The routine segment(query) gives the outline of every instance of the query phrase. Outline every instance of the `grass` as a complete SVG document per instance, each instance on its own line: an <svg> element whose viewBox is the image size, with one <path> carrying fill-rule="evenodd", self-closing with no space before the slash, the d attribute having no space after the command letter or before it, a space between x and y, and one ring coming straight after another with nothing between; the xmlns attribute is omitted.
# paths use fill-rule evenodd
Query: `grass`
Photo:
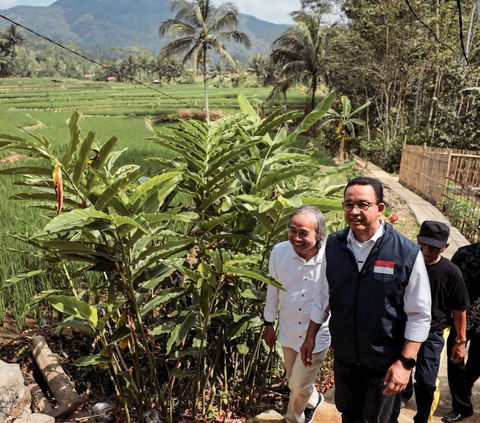
<svg viewBox="0 0 480 423"><path fill-rule="evenodd" d="M144 160L150 157L166 157L167 153L149 139L153 134L152 130L159 127L155 122L164 119L170 120L178 116L179 111L189 110L196 113L204 109L203 84L152 86L154 90L138 85L126 83L111 83L65 79L58 82L48 78L28 79L0 79L0 133L26 137L29 133L46 138L54 147L56 153L61 156L66 150L70 137L68 125L69 118L76 109L83 114L81 125L83 138L90 130L96 133L96 143L102 144L114 135L119 139L118 148L125 151L117 162L118 167L131 162L141 166L144 174L150 176L156 173L156 164ZM39 267L38 257L31 247L11 237L8 233L33 233L47 222L39 209L33 208L20 201L6 200L20 190L12 184L16 178L4 176L0 185L0 218L2 230L0 234L0 286L13 276ZM0 291L0 322L8 308L12 311L19 326L23 325L26 315L26 303L39 291L65 285L61 279L39 277L25 281ZM225 115L239 113L237 98L239 94L244 94L253 105L261 103L269 94L270 88L258 87L218 88L210 87L209 92L210 110ZM303 110L307 94L299 89L289 91L289 108ZM329 156L319 152L316 159L320 164L332 164ZM296 147L304 149L308 139L300 139ZM28 250L30 255L19 254L17 250ZM272 110L280 105L269 105L268 109ZM1 152L0 157L6 156L9 152Z"/></svg>

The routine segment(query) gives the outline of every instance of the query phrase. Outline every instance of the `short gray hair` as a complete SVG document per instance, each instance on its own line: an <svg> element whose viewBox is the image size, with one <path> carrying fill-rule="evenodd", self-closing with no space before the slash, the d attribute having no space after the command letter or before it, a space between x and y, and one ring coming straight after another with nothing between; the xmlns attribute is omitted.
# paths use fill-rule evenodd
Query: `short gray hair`
<svg viewBox="0 0 480 423"><path fill-rule="evenodd" d="M287 228L290 228L290 224L292 219L299 214L306 213L314 216L316 221L316 228L315 230L316 234L320 239L320 241L323 241L326 235L325 223L325 219L323 214L317 207L310 205L303 205L294 211L289 217L288 221Z"/></svg>

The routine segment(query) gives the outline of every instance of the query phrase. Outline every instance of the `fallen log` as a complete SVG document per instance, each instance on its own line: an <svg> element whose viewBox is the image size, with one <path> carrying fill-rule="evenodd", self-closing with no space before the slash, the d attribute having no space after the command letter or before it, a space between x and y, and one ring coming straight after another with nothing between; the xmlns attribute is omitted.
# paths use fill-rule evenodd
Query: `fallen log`
<svg viewBox="0 0 480 423"><path fill-rule="evenodd" d="M76 391L72 383L59 363L56 357L48 346L44 337L39 335L32 338L32 354L49 388L56 400L58 407L52 409L47 407L43 413L48 414L56 418L63 418L68 416L87 401L87 397L79 395Z"/></svg>

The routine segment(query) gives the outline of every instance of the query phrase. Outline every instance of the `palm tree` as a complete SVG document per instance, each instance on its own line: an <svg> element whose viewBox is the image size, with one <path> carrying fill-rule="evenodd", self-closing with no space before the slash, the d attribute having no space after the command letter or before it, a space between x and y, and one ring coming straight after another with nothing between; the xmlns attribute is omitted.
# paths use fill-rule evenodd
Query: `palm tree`
<svg viewBox="0 0 480 423"><path fill-rule="evenodd" d="M365 122L361 119L352 117L356 114L370 105L370 101L363 104L352 112L351 102L347 96L343 95L341 98L342 109L340 113L335 110L330 108L326 114L327 120L322 123L322 127L331 122L335 122L338 123L336 132L340 135L339 158L340 162L344 162L344 149L346 133L348 129L353 139L355 136L355 129L354 125L362 126Z"/></svg>
<svg viewBox="0 0 480 423"><path fill-rule="evenodd" d="M326 30L322 25L322 10L308 11L303 10L295 13L293 17L295 25L287 29L279 38L274 41L271 56L273 63L281 65L281 74L285 79L294 80L301 82L305 77L309 79L310 87L310 99L306 109L306 114L315 108L315 96L318 84L318 80L323 71L326 39Z"/></svg>
<svg viewBox="0 0 480 423"><path fill-rule="evenodd" d="M218 87L222 87L226 75L227 75L228 71L226 67L222 61L219 61L210 67L208 73L209 71L210 79L213 79L212 80L218 77Z"/></svg>
<svg viewBox="0 0 480 423"><path fill-rule="evenodd" d="M267 58L262 54L255 53L247 62L247 72L255 75L259 83L265 84L266 78L267 69L269 62Z"/></svg>
<svg viewBox="0 0 480 423"><path fill-rule="evenodd" d="M137 71L139 70L139 64L138 59L135 55L130 55L123 61L122 66L122 72L132 83L134 79L135 79L137 75Z"/></svg>
<svg viewBox="0 0 480 423"><path fill-rule="evenodd" d="M12 24L2 32L0 32L0 39L4 39L4 45L6 50L10 50L11 52L13 72L15 75L16 71L15 67L16 51L16 47L25 44L27 41L27 39L23 32L18 29L16 25Z"/></svg>
<svg viewBox="0 0 480 423"><path fill-rule="evenodd" d="M0 77L5 77L9 75L11 70L11 61L7 53L7 52L1 50L1 47L0 49Z"/></svg>
<svg viewBox="0 0 480 423"><path fill-rule="evenodd" d="M208 75L207 70L208 50L213 48L224 61L234 64L234 60L226 50L222 41L233 41L250 47L250 39L246 34L235 29L238 23L238 9L233 3L227 2L216 8L211 0L172 0L171 5L172 11L177 11L175 17L164 22L159 28L159 36L163 37L167 34L177 38L161 49L160 56L164 58L174 55L184 54L182 67L189 59L193 59L194 75L197 75L198 64L202 65L205 102L205 110L207 121L209 118L207 81Z"/></svg>

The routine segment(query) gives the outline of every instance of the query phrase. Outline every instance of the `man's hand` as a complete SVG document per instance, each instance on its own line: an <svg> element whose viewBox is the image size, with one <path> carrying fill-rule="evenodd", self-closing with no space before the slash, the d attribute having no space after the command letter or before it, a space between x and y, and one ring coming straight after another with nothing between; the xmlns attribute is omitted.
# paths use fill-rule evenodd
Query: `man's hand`
<svg viewBox="0 0 480 423"><path fill-rule="evenodd" d="M271 325L266 325L264 331L264 339L267 345L271 348L275 345L276 341L276 337L274 327Z"/></svg>
<svg viewBox="0 0 480 423"><path fill-rule="evenodd" d="M401 361L397 360L388 370L385 377L384 382L385 388L382 394L389 395L394 395L404 390L409 382L410 374L411 370L407 370L403 365Z"/></svg>
<svg viewBox="0 0 480 423"><path fill-rule="evenodd" d="M458 364L459 363L465 358L465 354L466 348L464 343L458 343L454 345L450 359L454 364Z"/></svg>
<svg viewBox="0 0 480 423"><path fill-rule="evenodd" d="M303 363L305 367L308 367L312 365L312 355L315 345L315 337L311 337L307 336L305 340L300 349L301 357Z"/></svg>

